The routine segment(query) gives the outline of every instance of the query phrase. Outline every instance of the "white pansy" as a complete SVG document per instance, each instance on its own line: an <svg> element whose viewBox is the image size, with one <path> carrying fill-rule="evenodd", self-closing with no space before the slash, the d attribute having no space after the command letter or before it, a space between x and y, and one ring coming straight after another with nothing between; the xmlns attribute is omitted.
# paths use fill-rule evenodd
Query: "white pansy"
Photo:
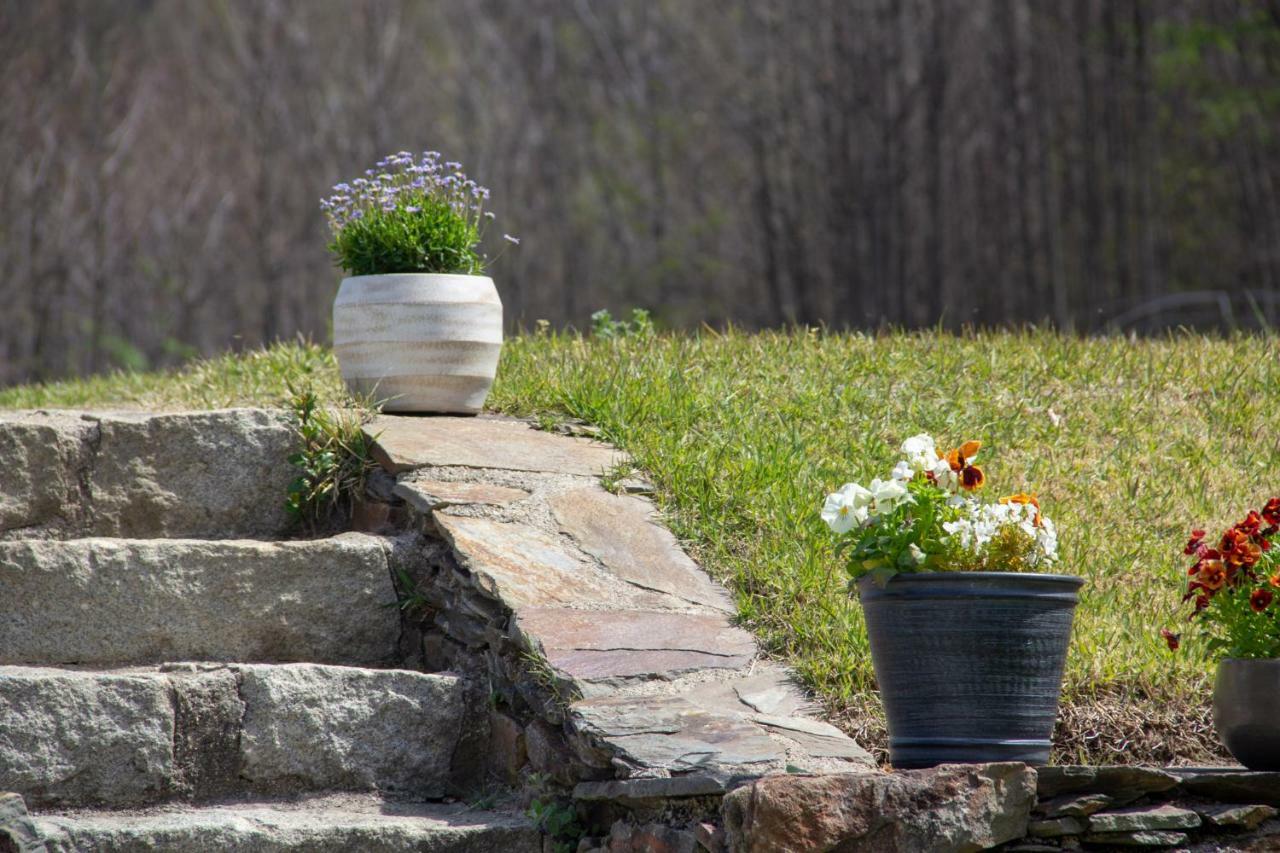
<svg viewBox="0 0 1280 853"><path fill-rule="evenodd" d="M949 462L945 459L935 458L928 470L933 474L936 484L947 492L956 492L959 482L957 473L951 469Z"/></svg>
<svg viewBox="0 0 1280 853"><path fill-rule="evenodd" d="M908 545L908 551L915 565L919 566L923 563L926 557L925 553L914 543Z"/></svg>
<svg viewBox="0 0 1280 853"><path fill-rule="evenodd" d="M919 434L904 441L900 449L905 456L908 464L916 471L926 471L930 469L937 458L936 446L933 438L927 434Z"/></svg>
<svg viewBox="0 0 1280 853"><path fill-rule="evenodd" d="M909 481L915 476L915 469L906 461L904 460L897 463L891 473L892 479L904 483Z"/></svg>
<svg viewBox="0 0 1280 853"><path fill-rule="evenodd" d="M912 499L905 485L901 482L892 478L886 481L875 477L868 488L874 501L873 513L877 515L882 515L890 513L903 504L912 502Z"/></svg>
<svg viewBox="0 0 1280 853"><path fill-rule="evenodd" d="M873 495L865 488L855 483L849 483L827 497L820 516L836 534L846 533L867 520Z"/></svg>

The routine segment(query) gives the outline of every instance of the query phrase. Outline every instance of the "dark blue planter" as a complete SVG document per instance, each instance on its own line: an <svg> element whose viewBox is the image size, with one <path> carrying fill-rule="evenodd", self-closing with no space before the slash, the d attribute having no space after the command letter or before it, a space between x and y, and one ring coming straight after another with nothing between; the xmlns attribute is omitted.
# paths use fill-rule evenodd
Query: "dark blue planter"
<svg viewBox="0 0 1280 853"><path fill-rule="evenodd" d="M874 666L888 721L891 763L898 768L923 768L939 764L1008 761L1045 764L1048 760L1074 610L1083 579L1076 576L988 572L939 572L896 575L882 588L866 576L857 583L867 625Z"/></svg>

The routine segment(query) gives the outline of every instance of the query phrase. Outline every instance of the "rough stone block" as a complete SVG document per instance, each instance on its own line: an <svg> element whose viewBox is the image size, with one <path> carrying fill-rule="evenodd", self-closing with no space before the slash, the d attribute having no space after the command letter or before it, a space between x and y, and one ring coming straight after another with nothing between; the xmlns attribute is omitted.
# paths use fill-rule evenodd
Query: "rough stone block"
<svg viewBox="0 0 1280 853"><path fill-rule="evenodd" d="M0 542L0 664L95 664L154 663L166 660L274 661L308 660L358 665L387 663L395 657L400 628L384 540L355 533L329 539L291 542L89 539L65 541L28 540Z"/></svg>
<svg viewBox="0 0 1280 853"><path fill-rule="evenodd" d="M41 815L34 822L49 843L49 853L78 853L92 851L116 853L152 853L156 851L227 851L231 853L419 853L429 851L468 853L541 853L541 835L528 819L510 813L485 813L464 807L407 802L390 802L374 797L333 796L271 803L240 802L223 805L139 813L82 812L66 815Z"/></svg>
<svg viewBox="0 0 1280 853"><path fill-rule="evenodd" d="M807 777L784 775L769 776L729 792L722 806L728 849L737 853L778 853L801 850L891 850L976 851L1024 837L1035 796L1035 773L1022 764L948 766L889 774L876 772Z"/></svg>
<svg viewBox="0 0 1280 853"><path fill-rule="evenodd" d="M272 538L284 534L293 523L282 503L289 483L296 474L287 459L298 443L282 412L258 409L226 410L159 414L141 413L16 412L0 414L0 470L7 472L0 500L0 535L70 537L89 536L203 538L255 537Z"/></svg>
<svg viewBox="0 0 1280 853"><path fill-rule="evenodd" d="M246 706L241 743L243 759L242 775L260 790L316 789L375 790L439 798L449 789L450 765L466 709L458 678L399 670L372 670L304 664L239 667L241 695Z"/></svg>
<svg viewBox="0 0 1280 853"><path fill-rule="evenodd" d="M102 804L121 806L139 804L172 795L176 787L172 739L175 723L168 679L155 673L108 675L59 670L0 667L0 790L19 791L31 806Z"/></svg>
<svg viewBox="0 0 1280 853"><path fill-rule="evenodd" d="M1266 805L1235 805L1225 804L1213 806L1197 806L1196 810L1209 825L1219 827L1242 827L1251 831L1265 821L1269 820L1277 815L1277 808Z"/></svg>

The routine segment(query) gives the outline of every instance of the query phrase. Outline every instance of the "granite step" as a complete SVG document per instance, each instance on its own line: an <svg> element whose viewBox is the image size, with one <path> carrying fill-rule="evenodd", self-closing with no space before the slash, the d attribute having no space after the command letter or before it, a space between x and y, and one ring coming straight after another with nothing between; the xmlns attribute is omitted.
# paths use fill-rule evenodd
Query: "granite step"
<svg viewBox="0 0 1280 853"><path fill-rule="evenodd" d="M287 460L299 444L283 410L230 409L210 411L159 413L142 412L0 411L0 538L74 538L90 536L145 538L278 538L289 534L292 522L284 503L289 484L298 474Z"/></svg>
<svg viewBox="0 0 1280 853"><path fill-rule="evenodd" d="M246 794L283 795L306 791L375 791L405 797L438 798L450 793L466 769L455 765L467 751L457 749L480 714L470 707L474 694L459 676L312 664L172 664L105 671L28 667L0 667L0 791L18 792L32 808L131 807L177 800L201 801Z"/></svg>
<svg viewBox="0 0 1280 853"><path fill-rule="evenodd" d="M396 662L400 625L389 559L394 540L349 532L329 539L288 542L126 539L24 540L0 541L0 664L126 664L186 660L269 662L300 661L357 665L382 665Z"/></svg>
<svg viewBox="0 0 1280 853"><path fill-rule="evenodd" d="M197 807L175 807L141 812L97 811L35 815L33 821L48 853L202 853L302 853L409 853L537 853L542 850L541 836L529 820L513 812L471 810L464 806L414 802L393 802L370 796L331 796L285 802L243 802Z"/></svg>

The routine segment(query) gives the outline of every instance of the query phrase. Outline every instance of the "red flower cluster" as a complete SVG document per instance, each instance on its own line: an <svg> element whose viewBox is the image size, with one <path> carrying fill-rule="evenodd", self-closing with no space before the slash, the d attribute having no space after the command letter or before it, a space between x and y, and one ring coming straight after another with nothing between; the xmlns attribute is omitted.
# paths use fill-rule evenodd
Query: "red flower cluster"
<svg viewBox="0 0 1280 853"><path fill-rule="evenodd" d="M1223 589L1237 589L1247 584L1257 586L1249 593L1249 606L1256 613L1262 613L1272 605L1276 594L1269 586L1280 589L1280 571L1264 581L1255 569L1263 554L1271 548L1270 538L1280 530L1280 496L1269 500L1260 511L1251 510L1245 518L1224 532L1215 547L1205 541L1206 530L1193 530L1182 552L1197 559L1187 572L1190 577L1183 602L1194 601L1193 619L1207 609L1212 598ZM1181 636L1163 628L1161 634L1171 649L1178 649Z"/></svg>

